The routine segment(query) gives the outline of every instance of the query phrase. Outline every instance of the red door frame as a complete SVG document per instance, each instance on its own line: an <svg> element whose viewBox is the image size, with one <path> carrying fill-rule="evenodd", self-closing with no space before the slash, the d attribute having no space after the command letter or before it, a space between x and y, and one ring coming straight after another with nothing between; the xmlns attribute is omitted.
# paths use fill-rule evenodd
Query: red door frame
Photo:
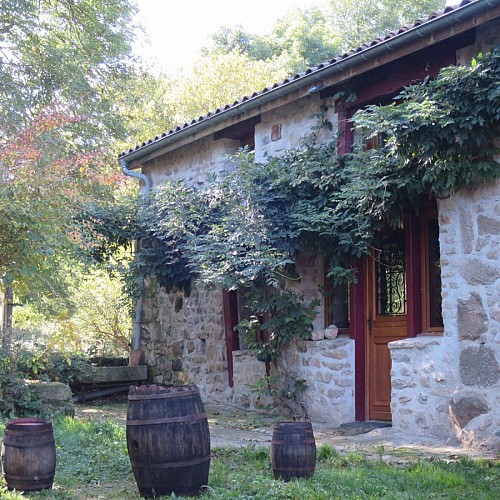
<svg viewBox="0 0 500 500"><path fill-rule="evenodd" d="M226 346L226 351L229 387L234 387L233 368L233 351L239 350L239 338L238 333L234 331L234 327L238 324L238 315L237 292L234 290L231 291L223 290L223 308L224 326Z"/></svg>

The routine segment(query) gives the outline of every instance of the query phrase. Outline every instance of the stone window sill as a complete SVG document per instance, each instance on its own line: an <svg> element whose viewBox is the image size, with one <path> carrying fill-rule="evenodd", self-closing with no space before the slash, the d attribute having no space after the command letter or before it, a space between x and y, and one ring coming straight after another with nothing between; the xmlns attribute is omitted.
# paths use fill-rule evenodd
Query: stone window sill
<svg viewBox="0 0 500 500"><path fill-rule="evenodd" d="M428 332L424 332L417 334L417 337L431 336L434 337L440 337L444 336L444 332L442 331L426 331Z"/></svg>

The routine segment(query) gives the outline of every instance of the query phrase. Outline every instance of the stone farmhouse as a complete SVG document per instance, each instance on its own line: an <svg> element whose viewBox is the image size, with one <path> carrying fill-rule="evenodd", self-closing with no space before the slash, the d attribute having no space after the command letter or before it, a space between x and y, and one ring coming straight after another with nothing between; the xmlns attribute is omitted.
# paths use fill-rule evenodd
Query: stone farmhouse
<svg viewBox="0 0 500 500"><path fill-rule="evenodd" d="M409 434L435 436L460 442L466 446L500 449L500 180L432 201L416 216L408 216L404 228L381 237L382 252L399 265L380 269L375 258L359 261L357 284L326 297L317 290L325 284L325 263L320 255L305 255L297 261L301 294L320 301L312 339L292 342L283 354L282 361L291 376L304 379L308 388L300 395L312 422L328 422L334 427L347 422L370 420L391 420L394 428ZM500 43L500 0L463 1L333 59L162 134L121 154L119 160L125 174L141 178L143 190L181 179L194 185L203 185L207 174L232 168L226 155L235 153L243 145L253 146L256 161L261 162L297 145L314 123L313 116L321 104L331 104L327 115L339 137L339 152L349 151L355 139L349 119L356 110L373 103L387 102L408 85L436 75L442 67L469 63L474 55L487 52ZM189 297L178 291L167 293L146 276L136 340L143 361L151 367L156 383L196 383L205 401L226 403L250 409L258 408L258 398L247 386L266 376L266 365L241 347L233 325L238 324L238 292L194 287ZM390 282L402 282L392 298L399 306L377 300L385 292L378 289ZM355 101L335 102L339 89L346 85L355 89Z"/></svg>

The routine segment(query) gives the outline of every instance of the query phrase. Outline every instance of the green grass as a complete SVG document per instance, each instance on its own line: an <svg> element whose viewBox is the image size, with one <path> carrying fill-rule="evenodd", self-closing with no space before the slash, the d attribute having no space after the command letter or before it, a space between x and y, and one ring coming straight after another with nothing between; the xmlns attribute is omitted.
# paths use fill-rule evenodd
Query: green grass
<svg viewBox="0 0 500 500"><path fill-rule="evenodd" d="M237 448L213 448L208 490L202 497L208 499L280 499L303 500L352 499L473 499L500 499L500 461L462 459L457 461L421 460L397 465L389 464L379 459L368 459L359 454L342 455L328 445L319 448L315 474L312 478L286 483L274 480L269 461L268 449L251 446ZM53 490L22 495L6 491L4 482L0 482L0 499L11 500L47 498L56 500L127 499L139 498L127 454L124 426L109 420L102 421L62 418L53 420L58 460ZM0 423L0 437L4 428Z"/></svg>

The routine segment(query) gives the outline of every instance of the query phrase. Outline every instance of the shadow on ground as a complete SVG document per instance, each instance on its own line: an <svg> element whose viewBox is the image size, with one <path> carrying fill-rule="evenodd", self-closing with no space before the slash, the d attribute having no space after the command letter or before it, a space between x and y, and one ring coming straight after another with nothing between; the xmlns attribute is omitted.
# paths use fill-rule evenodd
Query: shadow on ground
<svg viewBox="0 0 500 500"><path fill-rule="evenodd" d="M322 423L312 423L317 447L328 444L341 453L357 452L365 456L400 463L407 460L440 458L454 460L465 456L473 458L498 458L493 455L481 451L463 449L453 443L445 442L436 438L412 436L394 431L388 422L356 422L335 427ZM206 408L210 430L212 448L223 447L244 446L248 445L270 447L274 423L278 420L261 413L248 412L242 409L224 405L207 404ZM121 424L126 425L127 394L76 404L76 418L112 419Z"/></svg>

